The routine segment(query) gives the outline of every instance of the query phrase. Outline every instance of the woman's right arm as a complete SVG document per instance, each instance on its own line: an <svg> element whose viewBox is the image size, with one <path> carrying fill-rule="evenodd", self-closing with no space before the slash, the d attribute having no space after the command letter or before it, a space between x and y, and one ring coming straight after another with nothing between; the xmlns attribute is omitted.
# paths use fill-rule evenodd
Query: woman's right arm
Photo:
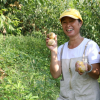
<svg viewBox="0 0 100 100"><path fill-rule="evenodd" d="M50 70L51 73L53 78L58 78L61 74L61 64L59 60L58 62L57 56L57 52L52 52L51 50L51 57Z"/></svg>
<svg viewBox="0 0 100 100"><path fill-rule="evenodd" d="M57 36L55 36L55 44L53 46L49 46L48 43L49 39L47 34L46 44L48 48L49 48L51 52L51 56L50 69L51 74L53 78L58 78L61 74L61 64L59 60L58 62L57 53Z"/></svg>

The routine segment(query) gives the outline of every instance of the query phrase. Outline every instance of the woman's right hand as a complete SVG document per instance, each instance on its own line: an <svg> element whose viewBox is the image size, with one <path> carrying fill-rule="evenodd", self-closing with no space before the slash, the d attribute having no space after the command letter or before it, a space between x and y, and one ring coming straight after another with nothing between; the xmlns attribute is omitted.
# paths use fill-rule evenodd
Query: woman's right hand
<svg viewBox="0 0 100 100"><path fill-rule="evenodd" d="M49 40L50 38L49 39L49 34L47 34L46 42L46 46L51 50L49 51L55 51L57 48L57 36L56 34L54 39L55 41L54 45L48 45Z"/></svg>

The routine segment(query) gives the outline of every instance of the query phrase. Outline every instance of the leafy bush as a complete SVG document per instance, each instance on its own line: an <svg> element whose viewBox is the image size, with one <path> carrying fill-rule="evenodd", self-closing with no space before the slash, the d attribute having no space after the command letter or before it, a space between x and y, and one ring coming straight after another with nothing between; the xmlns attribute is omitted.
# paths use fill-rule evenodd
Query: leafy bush
<svg viewBox="0 0 100 100"><path fill-rule="evenodd" d="M51 31L53 31L62 38L64 37L63 33L59 19L60 14L66 9L70 7L73 8L75 8L79 10L82 16L84 22L83 23L83 27L82 25L81 32L82 36L89 38L95 41L100 45L100 40L98 37L100 36L99 21L100 16L99 5L100 1L98 0L63 0L58 0L56 1L52 0L46 1L48 0L20 0L16 1L12 0L7 0L3 1L1 0L1 9L4 9L3 6L8 10L4 13L3 14L11 19L11 23L13 24L7 24L13 26L15 30L10 32L11 33L16 35L17 34L21 34L25 35L29 34L30 35L37 31L42 32L42 34L46 34L50 32ZM14 3L17 2L17 6L11 7L13 6L8 6L12 4L12 5L16 4ZM63 40L60 39L60 43L63 43ZM21 5L21 9L17 8L20 6L18 5ZM8 30L6 31L9 31L9 29L7 28ZM4 26L6 25L4 24L3 24ZM67 39L68 41L68 38Z"/></svg>
<svg viewBox="0 0 100 100"><path fill-rule="evenodd" d="M44 98L50 100L55 100L59 94L59 79L55 80L52 77L50 73L49 67L50 63L50 52L47 48L45 44L45 38L44 36L38 37L37 34L34 38L34 36L16 36L18 37L12 36L6 36L4 41L4 39L2 35L0 37L1 38L0 41L0 68L3 69L8 76L4 76L6 77L2 80L1 81L0 90L1 88L0 95L0 100L9 100L7 99L14 100L44 100Z"/></svg>

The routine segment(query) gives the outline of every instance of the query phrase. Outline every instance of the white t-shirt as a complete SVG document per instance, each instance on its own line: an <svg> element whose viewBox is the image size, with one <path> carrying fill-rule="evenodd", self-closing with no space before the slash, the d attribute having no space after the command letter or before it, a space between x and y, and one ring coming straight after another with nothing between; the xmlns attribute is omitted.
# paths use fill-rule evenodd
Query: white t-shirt
<svg viewBox="0 0 100 100"><path fill-rule="evenodd" d="M63 50L62 59L69 59L73 58L82 57L85 47L85 46L89 40L90 39L85 38L84 39L81 43L80 45L75 48L71 49L68 48L68 42L65 43ZM91 39L87 46L85 53L85 56L89 56L88 57L89 64L100 63L99 52L98 54L99 50L99 47L96 42L95 42L92 40ZM61 48L64 46L62 45L58 47L58 61L60 61L60 54Z"/></svg>

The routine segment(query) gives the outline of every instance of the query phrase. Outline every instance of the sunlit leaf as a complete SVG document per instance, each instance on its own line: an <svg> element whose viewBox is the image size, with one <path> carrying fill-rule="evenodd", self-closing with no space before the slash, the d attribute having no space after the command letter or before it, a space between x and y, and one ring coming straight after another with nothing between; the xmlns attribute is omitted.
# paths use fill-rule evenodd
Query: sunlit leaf
<svg viewBox="0 0 100 100"><path fill-rule="evenodd" d="M2 14L1 13L1 17L3 21L5 21L6 17Z"/></svg>

